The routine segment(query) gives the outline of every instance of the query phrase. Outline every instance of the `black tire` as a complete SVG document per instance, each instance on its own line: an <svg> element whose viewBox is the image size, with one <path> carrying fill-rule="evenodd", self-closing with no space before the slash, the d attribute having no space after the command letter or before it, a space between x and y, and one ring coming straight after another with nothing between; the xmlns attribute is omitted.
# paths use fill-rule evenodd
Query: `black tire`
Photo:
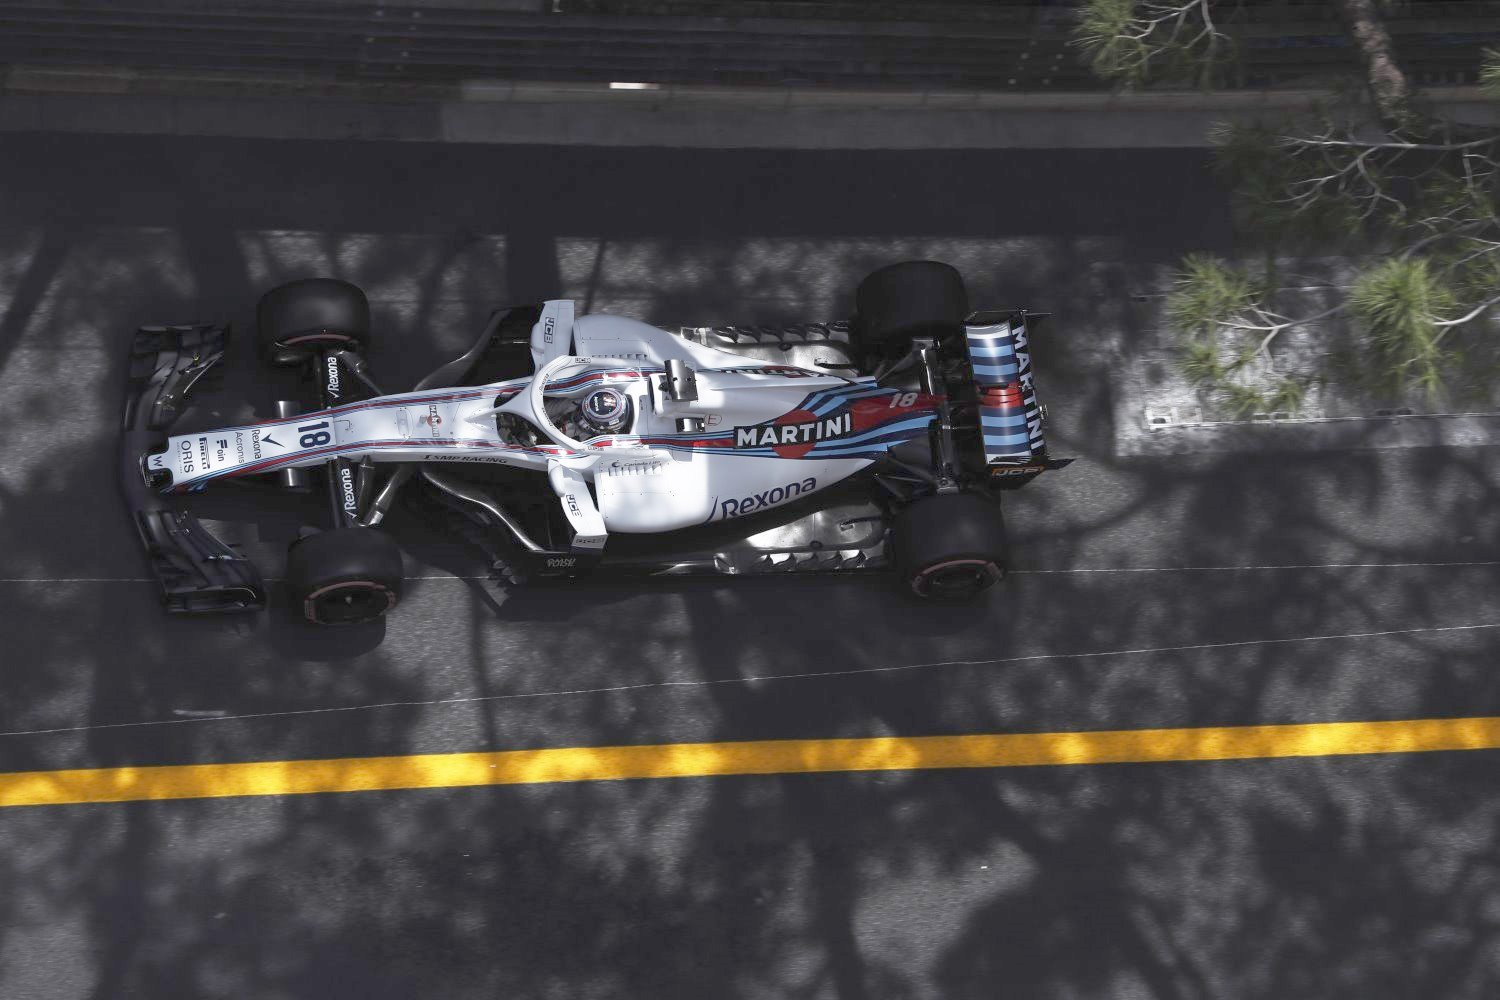
<svg viewBox="0 0 1500 1000"><path fill-rule="evenodd" d="M311 278L280 285L262 296L257 306L258 343L263 353L274 365L302 364L314 351L324 347L357 348L368 341L370 322L369 306L366 296L358 286L337 279Z"/></svg>
<svg viewBox="0 0 1500 1000"><path fill-rule="evenodd" d="M399 548L390 537L372 528L344 528L311 535L294 542L288 552L286 581L300 614L310 622L327 625L354 624L379 618L399 603L403 582L403 567Z"/></svg>
<svg viewBox="0 0 1500 1000"><path fill-rule="evenodd" d="M1007 560L1006 534L998 500L979 493L962 492L933 495L915 500L897 513L891 532L892 560L906 587L918 597L943 600L970 600L1003 577Z"/></svg>
<svg viewBox="0 0 1500 1000"><path fill-rule="evenodd" d="M887 266L868 275L857 288L855 326L865 350L892 355L904 353L913 336L928 334L942 335L960 330L970 312L967 293L961 275L950 265L934 261L908 261Z"/></svg>

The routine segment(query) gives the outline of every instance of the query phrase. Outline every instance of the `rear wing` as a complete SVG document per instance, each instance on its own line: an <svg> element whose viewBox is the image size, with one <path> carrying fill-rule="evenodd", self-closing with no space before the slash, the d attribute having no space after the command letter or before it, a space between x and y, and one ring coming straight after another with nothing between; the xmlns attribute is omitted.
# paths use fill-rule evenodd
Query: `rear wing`
<svg viewBox="0 0 1500 1000"><path fill-rule="evenodd" d="M976 313L965 324L965 340L979 404L979 419L985 460L992 481L1032 476L1041 471L1067 464L1067 460L1051 461L1047 456L1044 425L1046 416L1035 392L1028 324L1049 314L1012 311Z"/></svg>

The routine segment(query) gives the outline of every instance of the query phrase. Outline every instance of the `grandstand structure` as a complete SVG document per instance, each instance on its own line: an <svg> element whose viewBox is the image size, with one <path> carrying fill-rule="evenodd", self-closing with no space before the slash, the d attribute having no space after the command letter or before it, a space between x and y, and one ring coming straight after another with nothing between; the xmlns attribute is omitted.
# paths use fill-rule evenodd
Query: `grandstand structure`
<svg viewBox="0 0 1500 1000"><path fill-rule="evenodd" d="M1077 4L1007 0L486 0L406 0L399 2L328 0L91 0L0 2L0 67L9 71L11 88L49 68L126 69L136 73L135 87L174 77L251 79L270 89L442 92L469 81L632 85L644 87L702 86L826 88L859 90L1029 92L1109 89L1090 74L1069 41ZM1358 68L1356 56L1329 2L1248 2L1221 5L1220 22L1235 44L1227 85L1232 88L1314 88ZM1399 51L1419 86L1472 84L1485 46L1500 45L1500 2L1399 3L1387 19Z"/></svg>

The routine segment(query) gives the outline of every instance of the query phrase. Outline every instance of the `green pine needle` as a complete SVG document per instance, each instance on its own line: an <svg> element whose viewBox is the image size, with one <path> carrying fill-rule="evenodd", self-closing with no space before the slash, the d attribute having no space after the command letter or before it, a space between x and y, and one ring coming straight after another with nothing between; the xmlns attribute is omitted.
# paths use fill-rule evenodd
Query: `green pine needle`
<svg viewBox="0 0 1500 1000"><path fill-rule="evenodd" d="M1479 84L1482 90L1490 96L1500 97L1500 48L1488 48L1483 51L1479 79Z"/></svg>
<svg viewBox="0 0 1500 1000"><path fill-rule="evenodd" d="M1186 256L1166 304L1166 312L1170 324L1192 337L1213 333L1221 322L1231 319L1247 308L1254 298L1253 284L1247 275L1211 255L1197 253Z"/></svg>
<svg viewBox="0 0 1500 1000"><path fill-rule="evenodd" d="M1440 342L1443 329L1436 322L1453 311L1455 300L1453 289L1435 274L1426 259L1389 259L1360 276L1349 294L1351 311L1367 330L1386 378L1394 384L1409 383L1432 395L1441 387L1445 359Z"/></svg>

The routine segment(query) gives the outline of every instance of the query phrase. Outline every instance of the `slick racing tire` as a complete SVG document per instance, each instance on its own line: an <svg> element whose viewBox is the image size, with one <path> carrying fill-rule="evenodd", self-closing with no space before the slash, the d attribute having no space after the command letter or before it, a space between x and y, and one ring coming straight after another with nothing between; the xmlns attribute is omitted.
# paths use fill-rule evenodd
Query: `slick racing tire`
<svg viewBox="0 0 1500 1000"><path fill-rule="evenodd" d="M288 555L286 580L297 610L307 621L323 625L355 624L379 618L393 608L400 599L403 580L403 566L399 548L390 537L374 529L357 527L327 531L305 537L291 545Z"/></svg>
<svg viewBox="0 0 1500 1000"><path fill-rule="evenodd" d="M948 264L932 261L908 261L887 266L868 275L857 288L855 327L862 345L868 352L896 356L905 353L914 335L940 335L960 329L969 313L968 296L959 272Z"/></svg>
<svg viewBox="0 0 1500 1000"><path fill-rule="evenodd" d="M998 501L979 493L960 492L935 495L915 500L897 513L891 532L892 559L905 587L919 598L956 601L972 599L1003 577L1007 558L1006 535Z"/></svg>
<svg viewBox="0 0 1500 1000"><path fill-rule="evenodd" d="M358 348L368 340L370 321L368 300L362 290L351 283L329 278L310 278L281 285L263 295L257 306L258 343L264 356L274 365L296 365L305 362L315 351L325 348Z"/></svg>

